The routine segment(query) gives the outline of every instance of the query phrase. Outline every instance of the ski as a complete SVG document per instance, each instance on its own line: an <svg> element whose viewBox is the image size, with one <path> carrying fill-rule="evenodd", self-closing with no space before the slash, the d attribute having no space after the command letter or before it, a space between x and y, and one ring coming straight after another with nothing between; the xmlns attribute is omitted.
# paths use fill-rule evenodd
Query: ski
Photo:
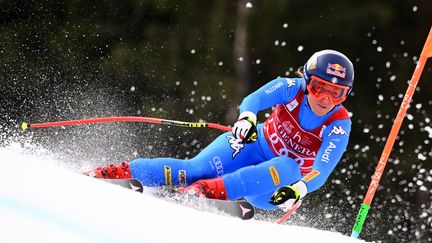
<svg viewBox="0 0 432 243"><path fill-rule="evenodd" d="M236 201L224 200L212 199L204 197L198 197L193 194L185 193L187 194L179 194L176 190L167 188L158 188L156 193L153 193L155 196L183 205L199 210L204 211L211 212L215 213L215 210L227 215L235 217L245 220L253 218L255 213L255 209L253 205L248 202L244 200L234 200Z"/></svg>
<svg viewBox="0 0 432 243"><path fill-rule="evenodd" d="M161 188L161 190L158 189L159 193L152 193L156 196L162 198L166 198L170 201L191 207L199 210L204 211L214 212L215 209L225 214L245 220L253 218L255 213L255 209L249 202L242 200L233 201L212 199L194 196L186 194L187 195L181 195L177 193L173 190L169 190ZM118 185L141 193L144 191L144 187L140 181L136 179L102 179L102 180L112 184Z"/></svg>
<svg viewBox="0 0 432 243"><path fill-rule="evenodd" d="M242 219L245 220L252 219L254 216L255 212L255 208L248 202L243 200L235 201L222 200L203 198L199 198L203 200L204 200L211 206L231 216L237 217Z"/></svg>
<svg viewBox="0 0 432 243"><path fill-rule="evenodd" d="M100 179L102 180L109 183L123 187L134 191L142 193L144 189L143 185L142 184L139 180L135 179Z"/></svg>

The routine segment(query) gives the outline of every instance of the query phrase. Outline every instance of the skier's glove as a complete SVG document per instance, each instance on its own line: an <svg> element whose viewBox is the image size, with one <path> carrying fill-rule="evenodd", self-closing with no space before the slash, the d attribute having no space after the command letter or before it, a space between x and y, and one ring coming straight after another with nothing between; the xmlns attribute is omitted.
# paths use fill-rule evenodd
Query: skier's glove
<svg viewBox="0 0 432 243"><path fill-rule="evenodd" d="M273 194L269 201L269 203L277 206L283 209L284 210L289 210L293 205L299 201L300 197L300 192L295 186L289 185L291 186L283 186L277 189Z"/></svg>
<svg viewBox="0 0 432 243"><path fill-rule="evenodd" d="M256 119L256 115L251 112L247 111L241 113L238 120L234 125L232 131L233 135L238 139L242 140L242 143L251 143L256 141L257 137Z"/></svg>

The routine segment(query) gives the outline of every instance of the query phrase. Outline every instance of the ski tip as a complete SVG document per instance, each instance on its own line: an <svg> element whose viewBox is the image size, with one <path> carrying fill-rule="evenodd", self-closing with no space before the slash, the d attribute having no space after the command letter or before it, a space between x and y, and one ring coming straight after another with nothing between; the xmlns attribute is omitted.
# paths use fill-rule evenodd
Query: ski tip
<svg viewBox="0 0 432 243"><path fill-rule="evenodd" d="M29 128L29 124L27 122L23 122L21 126L22 130L25 130Z"/></svg>

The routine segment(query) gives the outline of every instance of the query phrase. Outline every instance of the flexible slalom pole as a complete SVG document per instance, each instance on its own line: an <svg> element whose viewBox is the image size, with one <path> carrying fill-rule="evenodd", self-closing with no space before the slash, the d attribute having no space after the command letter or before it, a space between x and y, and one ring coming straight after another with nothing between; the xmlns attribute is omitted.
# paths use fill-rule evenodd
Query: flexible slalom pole
<svg viewBox="0 0 432 243"><path fill-rule="evenodd" d="M389 155L391 151L409 105L426 62L428 58L432 56L432 28L431 28L418 61L405 95L403 99L399 110L396 117L382 153L372 179L364 200L362 204L353 227L351 237L358 238L366 218L375 193L378 187L382 175L388 160Z"/></svg>
<svg viewBox="0 0 432 243"><path fill-rule="evenodd" d="M127 116L125 117L112 117L96 118L73 120L69 120L52 122L40 123L31 123L23 122L21 126L22 129L25 130L29 128L36 128L53 127L66 126L88 124L100 123L115 122L135 122L152 123L169 125L185 127L198 128L206 128L204 127L212 128L224 131L231 131L230 127L214 123L194 122L188 122L171 120L146 117Z"/></svg>
<svg viewBox="0 0 432 243"><path fill-rule="evenodd" d="M287 220L297 209L301 205L302 201L300 200L292 206L277 222L277 224L281 224Z"/></svg>

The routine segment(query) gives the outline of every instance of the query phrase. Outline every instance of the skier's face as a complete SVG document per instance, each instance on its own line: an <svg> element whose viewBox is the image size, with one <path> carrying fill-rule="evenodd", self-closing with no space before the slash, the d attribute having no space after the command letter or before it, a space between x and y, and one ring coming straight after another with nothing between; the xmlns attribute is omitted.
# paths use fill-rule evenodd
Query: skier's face
<svg viewBox="0 0 432 243"><path fill-rule="evenodd" d="M341 103L346 99L349 89L349 87L332 83L315 76L312 76L310 82L307 87L308 93L308 102L313 112L317 115L322 116L326 114L330 111L337 105Z"/></svg>
<svg viewBox="0 0 432 243"><path fill-rule="evenodd" d="M317 96L311 95L309 92L309 95L307 97L308 102L312 110L316 115L321 116L325 115L326 114L332 110L337 104L333 103L330 98L329 96L315 97Z"/></svg>
<svg viewBox="0 0 432 243"><path fill-rule="evenodd" d="M343 102L346 98L349 91L349 87L347 86L342 85L330 82L315 76L312 76L310 81L307 87L308 92L317 98L321 98L327 95L331 102L335 104L339 104Z"/></svg>

